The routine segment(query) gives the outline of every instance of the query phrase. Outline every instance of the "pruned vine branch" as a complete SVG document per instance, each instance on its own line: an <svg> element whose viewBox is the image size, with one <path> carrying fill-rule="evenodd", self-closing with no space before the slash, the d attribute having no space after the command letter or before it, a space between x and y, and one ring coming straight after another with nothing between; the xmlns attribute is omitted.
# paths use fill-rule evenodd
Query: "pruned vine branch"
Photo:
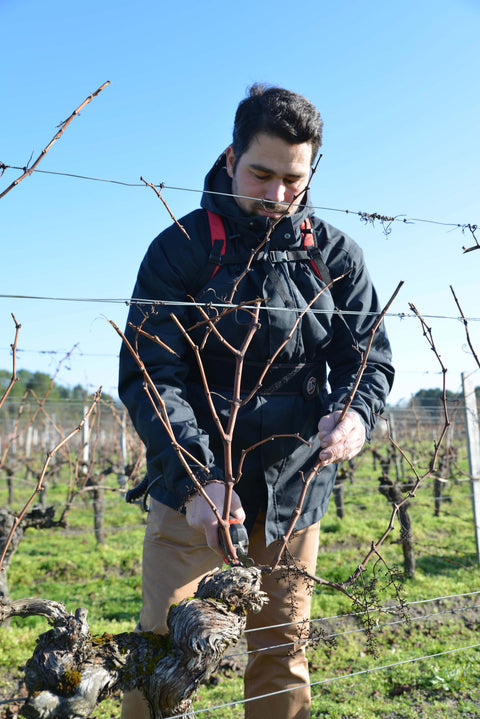
<svg viewBox="0 0 480 719"><path fill-rule="evenodd" d="M21 326L17 321L13 313L11 315L15 325L15 335L13 343L11 344L12 354L12 373L10 381L3 394L0 400L0 408L1 408L14 385L18 381L18 377L16 371L16 355L19 332L21 328Z"/></svg>
<svg viewBox="0 0 480 719"><path fill-rule="evenodd" d="M76 347L76 344L60 361L57 366L55 371L51 377L49 385L43 397L39 398L32 388L28 389L24 394L21 400L15 424L10 434L9 440L5 444L0 455L0 469L4 464L5 460L13 443L20 438L35 421L39 413L43 414L48 422L54 427L60 437L64 436L62 432L45 410L45 404L54 386L55 380L59 373L61 368L65 361L69 359ZM22 429L19 429L21 417L26 403L29 397L33 397L37 405L28 421L24 423ZM13 352L13 370L12 379L16 374L15 363L16 351L16 343L19 329L22 325L18 325L15 342L12 346ZM11 380L8 390L9 392L13 385Z"/></svg>
<svg viewBox="0 0 480 719"><path fill-rule="evenodd" d="M146 180L141 176L140 178L143 183L154 191L159 199L161 200L165 208L169 214L171 218L187 238L189 240L191 239L188 233L181 223L177 219L170 208L168 204L160 192L163 188L163 182L160 186L160 191L155 185L151 183Z"/></svg>
<svg viewBox="0 0 480 719"><path fill-rule="evenodd" d="M11 530L6 540L0 559L0 570L13 536L16 530L23 518L35 499L42 490L46 474L51 461L57 452L74 436L80 431L87 418L91 415L100 399L101 387L95 394L92 402L86 413L78 425L69 433L60 439L53 449L47 453L47 457L42 470L38 478L36 486L33 492L23 508L15 517Z"/></svg>
<svg viewBox="0 0 480 719"><path fill-rule="evenodd" d="M65 130L74 118L80 113L82 109L94 99L106 86L110 84L110 81L106 81L93 93L86 98L72 113L67 119L61 122L58 126L60 128L52 139L39 155L30 167L25 167L23 174L11 183L0 195L0 199L3 197L23 180L32 173L56 141L61 137Z"/></svg>
<svg viewBox="0 0 480 719"><path fill-rule="evenodd" d="M191 466L191 462L202 468L204 474L208 475L208 469L195 458L190 456L178 443L173 432L165 405L137 350L113 322L109 321L122 339L143 375L146 393L188 475L196 488L206 500L214 512L219 524L224 528L227 539L227 547L232 558L236 560L236 553L229 536L229 519L233 487L239 480L246 452L242 456L242 461L235 477L233 471L232 442L239 410L249 402L261 388L264 379L276 358L291 338L302 319L322 294L334 284L344 278L349 273L344 273L330 282L321 289L298 315L288 334L266 363L260 374L255 386L246 396L242 398L242 381L243 367L247 351L255 334L259 327L259 312L263 300L259 299L249 302L253 307L249 324L241 345L237 348L227 342L217 327L217 323L230 311L230 307L211 318L203 307L192 299L192 303L200 312L206 327L205 334L213 332L217 338L229 351L235 359L235 369L232 389L231 408L226 427L223 427L215 407L202 359L201 352L204 342L196 344L190 335L189 329L185 328L173 312L169 317L176 325L194 354L209 407L224 448L224 473L226 489L224 504L221 515L199 482ZM154 341L165 349L172 351L160 338L151 336L140 327L130 325L133 330ZM276 435L268 439L273 441L280 435Z"/></svg>
<svg viewBox="0 0 480 719"><path fill-rule="evenodd" d="M466 338L470 349L478 367L480 368L480 360L476 352L471 339L468 326L468 322L464 314L461 306L453 288L450 284L450 289L453 295L455 301L460 313L465 330Z"/></svg>
<svg viewBox="0 0 480 719"><path fill-rule="evenodd" d="M387 419L383 420L387 423L389 440L409 466L415 477L413 484L407 492L401 502L394 504L388 525L380 538L372 543L369 551L353 573L341 586L346 588L352 585L363 573L367 564L373 556L378 556L379 549L394 528L396 518L401 506L407 503L416 496L416 492L423 481L432 474L435 469L442 443L447 433L450 422L448 412L446 394L446 370L434 341L431 329L426 323L413 304L409 303L410 308L417 316L421 324L423 332L442 369L443 377L443 390L442 403L444 414L444 423L438 439L435 443L434 452L428 470L420 475L413 462L402 448L396 443L391 434Z"/></svg>
<svg viewBox="0 0 480 719"><path fill-rule="evenodd" d="M338 421L342 421L350 407L366 367L368 357L374 337L389 308L400 290L404 282L400 282L396 289L377 319L370 333L368 342L361 361L352 389L347 397ZM294 510L289 526L272 564L272 569L277 568L284 553L297 521L301 513L307 490L311 483L321 467L320 457L305 478L302 474L302 490L297 505Z"/></svg>
<svg viewBox="0 0 480 719"><path fill-rule="evenodd" d="M370 333L369 339L365 350L351 390L346 398L344 407L342 410L339 421L341 421L345 416L350 407L356 393L367 364L369 354L373 341L375 335L388 310L399 292L404 283L402 280L397 286L393 294L380 314L375 323Z"/></svg>
<svg viewBox="0 0 480 719"><path fill-rule="evenodd" d="M480 249L480 243L475 233L479 230L479 226L475 224L469 224L462 226L463 233L467 229L470 231L475 241L475 245L468 247L463 246L464 253L467 253L476 250Z"/></svg>

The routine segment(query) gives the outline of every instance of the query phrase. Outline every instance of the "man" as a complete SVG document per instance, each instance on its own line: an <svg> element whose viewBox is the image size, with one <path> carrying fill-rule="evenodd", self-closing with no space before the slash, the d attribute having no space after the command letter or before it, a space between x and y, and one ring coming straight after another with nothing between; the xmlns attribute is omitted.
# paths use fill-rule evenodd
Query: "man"
<svg viewBox="0 0 480 719"><path fill-rule="evenodd" d="M167 408L176 440L206 468L194 472L220 512L224 496L224 449L202 385L196 362L181 331L171 318L172 311L199 345L207 329L191 297L199 303L224 303L232 298L238 309L220 318L204 345L202 357L213 403L224 427L230 415L235 362L229 345L238 349L251 328L253 301L262 297L259 324L248 347L242 375L241 396L244 400L257 385L263 366L277 353L256 394L239 410L232 443L233 475L237 472L243 449L248 449L232 499L232 516L245 524L250 536L249 554L259 565L270 564L297 504L303 480L320 456L321 468L309 486L288 550L297 564L315 573L319 527L335 480L336 463L355 457L370 434L393 381L390 350L383 325L376 332L363 375L346 416L338 421L380 308L359 247L341 232L314 217L307 184L321 140L322 123L318 111L306 98L283 89L255 85L237 109L232 142L206 177L202 208L179 220L189 237L175 223L153 241L140 267L133 298L170 301L168 305L132 304L128 321L160 339L170 350L127 327L127 336L137 343L140 355ZM217 521L206 500L189 479L144 390L142 374L127 350L121 349L120 394L147 449L147 471L151 500L143 554L143 600L139 629L165 632L169 605L193 594L200 578L221 563ZM248 663L245 674L245 716L251 719L305 719L310 716L309 676L300 622L309 618L311 593L303 581L265 575L262 586L271 601L259 615L248 616ZM138 691L125 696L122 715L129 719L148 717L148 710ZM209 227L211 216L220 217L226 239L222 255ZM312 309L299 319L300 313L313 300ZM223 312L211 306L210 315ZM266 245L254 252L267 236Z"/></svg>

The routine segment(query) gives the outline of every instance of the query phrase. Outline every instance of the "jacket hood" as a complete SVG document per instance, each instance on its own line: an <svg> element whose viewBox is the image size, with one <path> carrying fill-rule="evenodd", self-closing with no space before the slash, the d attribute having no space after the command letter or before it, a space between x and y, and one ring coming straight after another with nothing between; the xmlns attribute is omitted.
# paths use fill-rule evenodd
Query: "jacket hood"
<svg viewBox="0 0 480 719"><path fill-rule="evenodd" d="M245 226L251 225L252 217L244 214L232 195L232 182L226 171L226 155L224 151L219 157L205 178L203 195L201 201L202 208L219 214ZM298 228L306 217L314 214L310 199L310 193L308 189L297 213L283 217L278 226L285 230L287 224L292 224L294 230ZM267 229L270 221L268 217L255 216L255 225Z"/></svg>

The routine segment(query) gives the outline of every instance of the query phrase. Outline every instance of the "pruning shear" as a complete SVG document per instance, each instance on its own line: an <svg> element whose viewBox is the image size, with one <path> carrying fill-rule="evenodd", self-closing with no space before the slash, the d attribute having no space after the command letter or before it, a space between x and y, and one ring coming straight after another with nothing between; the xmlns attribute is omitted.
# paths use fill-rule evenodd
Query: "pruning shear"
<svg viewBox="0 0 480 719"><path fill-rule="evenodd" d="M254 560L248 556L248 552L249 540L247 531L244 525L237 519L230 517L229 522L229 531L231 541L236 551L239 563L246 567L250 567L254 564ZM219 541L221 546L224 560L226 564L232 564L232 559L229 555L225 528L219 525L218 530Z"/></svg>

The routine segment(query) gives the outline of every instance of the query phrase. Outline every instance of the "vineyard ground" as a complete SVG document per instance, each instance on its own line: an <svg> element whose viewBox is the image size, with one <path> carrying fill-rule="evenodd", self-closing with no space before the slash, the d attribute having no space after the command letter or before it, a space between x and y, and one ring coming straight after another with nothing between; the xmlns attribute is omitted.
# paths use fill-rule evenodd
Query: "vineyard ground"
<svg viewBox="0 0 480 719"><path fill-rule="evenodd" d="M399 540L398 522L381 550L381 559L370 562L356 593L359 601L377 602L383 606L406 602L405 615L370 611L371 633L365 631L368 620L351 600L332 589L316 586L313 593L313 612L316 643L309 648L313 700L312 717L319 719L375 718L396 719L480 718L480 647L465 649L477 645L480 625L480 593L480 578L476 555L469 482L460 476L447 483L440 517L433 517L433 483L427 479L410 506L415 545L416 577L402 578L402 549ZM141 580L140 574L144 516L138 507L127 506L118 492L106 494L105 520L106 544L96 545L90 499L79 499L71 513L68 530L28 530L9 568L9 584L12 598L36 596L63 602L71 612L80 606L86 607L93 633L115 633L134 629L140 606ZM373 469L370 452L366 451L357 466L354 481L345 485L345 517L337 518L333 499L322 526L317 573L328 580L339 581L347 578L387 527L392 509L378 490L378 470ZM0 719L13 719L21 706L23 666L35 647L35 638L49 627L44 619L33 617L26 620L14 619L9 628L0 629ZM195 709L203 709L242 699L241 672L231 666L200 690ZM119 717L119 695L101 704L93 714L99 719ZM224 719L244 716L242 703L198 715ZM47 502L61 506L65 491L61 483L47 489ZM16 489L15 508L20 510L27 495L27 483L21 481ZM240 667L246 662L240 646L231 651ZM3 480L0 485L0 506L7 503ZM466 468L465 450L461 451L458 462ZM336 635L332 646L329 635Z"/></svg>

